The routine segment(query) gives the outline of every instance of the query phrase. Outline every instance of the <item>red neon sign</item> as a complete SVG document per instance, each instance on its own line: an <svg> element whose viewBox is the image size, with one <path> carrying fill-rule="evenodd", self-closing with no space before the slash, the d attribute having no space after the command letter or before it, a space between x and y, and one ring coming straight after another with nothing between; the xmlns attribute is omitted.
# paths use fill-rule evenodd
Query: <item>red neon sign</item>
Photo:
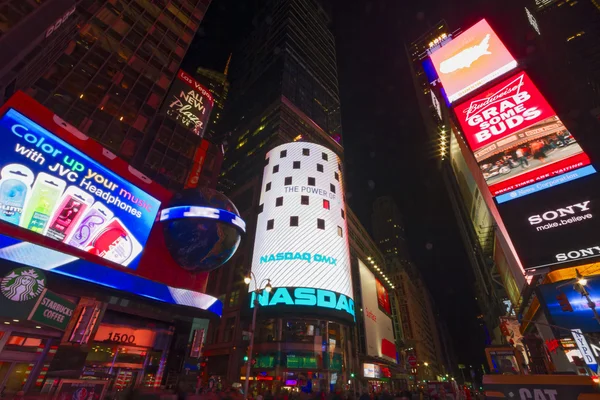
<svg viewBox="0 0 600 400"><path fill-rule="evenodd" d="M590 160L525 72L521 72L502 82L470 100L456 106L454 110L465 137L486 180L491 192L495 196L577 169L590 164Z"/></svg>

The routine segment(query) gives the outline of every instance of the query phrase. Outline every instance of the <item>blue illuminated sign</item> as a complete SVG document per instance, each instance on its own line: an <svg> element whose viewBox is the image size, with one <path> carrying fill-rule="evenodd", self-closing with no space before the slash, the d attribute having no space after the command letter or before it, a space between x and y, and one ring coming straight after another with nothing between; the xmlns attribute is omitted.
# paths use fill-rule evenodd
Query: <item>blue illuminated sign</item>
<svg viewBox="0 0 600 400"><path fill-rule="evenodd" d="M587 176L594 174L596 171L594 167L589 165L573 171L571 171L562 175L547 179L501 195L496 197L496 201L500 204L538 192Z"/></svg>
<svg viewBox="0 0 600 400"><path fill-rule="evenodd" d="M589 306L586 298L574 289L574 280L570 283L564 281L548 284L541 285L537 287L538 297L545 306L551 323L565 329L581 329L583 333L594 332L600 332L600 325L595 318L593 310ZM600 306L600 275L586 276L586 289L593 303ZM573 311L563 311L557 295L565 294Z"/></svg>
<svg viewBox="0 0 600 400"><path fill-rule="evenodd" d="M252 292L250 306L252 309L256 300L258 300L259 306L261 307L282 306L280 305L291 306L316 307L347 312L355 322L355 316L354 301L346 296L342 294L327 290L311 288L290 288L283 287L274 289L270 292L264 291L257 296L255 292Z"/></svg>
<svg viewBox="0 0 600 400"><path fill-rule="evenodd" d="M124 271L93 263L68 254L14 238L0 234L0 259L44 270L53 273L81 280L117 290L131 293L146 298L170 304L186 306L209 311L221 317L223 305L218 299L206 294L186 289L174 287L130 274Z"/></svg>
<svg viewBox="0 0 600 400"><path fill-rule="evenodd" d="M235 226L245 233L246 231L246 224L239 216L226 210L200 206L176 206L161 210L159 217L159 221L162 222L176 219L193 218L205 218L218 220L225 223L231 224Z"/></svg>
<svg viewBox="0 0 600 400"><path fill-rule="evenodd" d="M280 253L273 254L262 256L260 258L260 264L278 261L289 260L303 260L309 263L314 262L319 262L326 263L330 265L336 265L337 261L335 258L319 254L314 254L306 252L301 253L299 252L282 252Z"/></svg>
<svg viewBox="0 0 600 400"><path fill-rule="evenodd" d="M13 109L9 109L0 120L0 135L2 142L0 149L0 220L11 223L129 268L135 269L159 209L161 203L156 199L87 156L55 135Z"/></svg>

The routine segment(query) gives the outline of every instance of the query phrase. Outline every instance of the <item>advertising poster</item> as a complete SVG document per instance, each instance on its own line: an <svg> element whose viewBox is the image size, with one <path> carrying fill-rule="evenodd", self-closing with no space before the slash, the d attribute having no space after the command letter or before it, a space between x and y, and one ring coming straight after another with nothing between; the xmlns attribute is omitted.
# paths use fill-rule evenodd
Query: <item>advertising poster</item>
<svg viewBox="0 0 600 400"><path fill-rule="evenodd" d="M379 280L375 278L377 290L377 297L379 309L391 316L391 306L390 301L389 294L387 290Z"/></svg>
<svg viewBox="0 0 600 400"><path fill-rule="evenodd" d="M164 101L161 111L180 125L197 135L203 137L214 103L213 97L209 90L195 80L183 70L179 70L177 77L174 80Z"/></svg>
<svg viewBox="0 0 600 400"><path fill-rule="evenodd" d="M105 380L104 381L94 380L84 380L64 379L61 380L54 396L54 400L102 400L109 381Z"/></svg>
<svg viewBox="0 0 600 400"><path fill-rule="evenodd" d="M354 318L354 308L347 228L344 199L344 184L340 158L332 151L317 144L302 142L293 142L276 147L267 153L264 170L252 264L252 271L256 278L256 284L264 285L269 278L274 290L270 293L264 293L260 296L261 312L268 307L278 308L295 306L315 315L320 312L334 312L340 316ZM254 280L249 286L250 293L256 289Z"/></svg>
<svg viewBox="0 0 600 400"><path fill-rule="evenodd" d="M517 63L486 21L482 20L440 48L431 55L432 62L442 84L449 102L451 103L516 67Z"/></svg>
<svg viewBox="0 0 600 400"><path fill-rule="evenodd" d="M0 119L0 135L3 144L0 148L0 220L26 229L126 267L135 269L160 206L159 201L101 165L50 132L13 109L9 109Z"/></svg>
<svg viewBox="0 0 600 400"><path fill-rule="evenodd" d="M593 167L582 169L590 164L590 160L524 71L507 79L483 93L455 107L455 112L464 134L493 196L497 196L498 203L508 201L593 173ZM552 179L562 175L560 180Z"/></svg>
<svg viewBox="0 0 600 400"><path fill-rule="evenodd" d="M362 261L358 259L359 265L360 279L360 283L362 294L362 304L364 316L366 342L367 348L367 355L382 358L395 363L397 362L396 355L396 349L394 332L391 317L391 310L389 298L387 291L374 275Z"/></svg>

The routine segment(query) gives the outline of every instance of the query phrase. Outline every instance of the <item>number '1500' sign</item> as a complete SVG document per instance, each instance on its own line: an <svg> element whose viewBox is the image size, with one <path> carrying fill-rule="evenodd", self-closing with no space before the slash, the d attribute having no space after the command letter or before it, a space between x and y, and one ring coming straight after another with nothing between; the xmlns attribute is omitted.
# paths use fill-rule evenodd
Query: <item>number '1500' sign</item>
<svg viewBox="0 0 600 400"><path fill-rule="evenodd" d="M155 339L156 332L150 329L138 329L126 326L107 324L101 324L94 338L95 342L117 343L121 344L132 345L143 347L153 347Z"/></svg>

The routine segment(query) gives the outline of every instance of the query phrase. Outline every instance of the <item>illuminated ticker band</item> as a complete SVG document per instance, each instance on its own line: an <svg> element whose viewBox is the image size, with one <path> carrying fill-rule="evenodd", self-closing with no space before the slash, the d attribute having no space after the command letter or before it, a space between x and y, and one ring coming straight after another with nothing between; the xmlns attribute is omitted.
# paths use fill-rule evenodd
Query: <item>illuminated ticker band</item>
<svg viewBox="0 0 600 400"><path fill-rule="evenodd" d="M159 213L158 221L161 222L178 219L191 218L204 218L217 220L226 223L231 224L235 226L245 233L246 231L246 223L236 214L226 210L208 207L196 206L177 206L164 209Z"/></svg>

